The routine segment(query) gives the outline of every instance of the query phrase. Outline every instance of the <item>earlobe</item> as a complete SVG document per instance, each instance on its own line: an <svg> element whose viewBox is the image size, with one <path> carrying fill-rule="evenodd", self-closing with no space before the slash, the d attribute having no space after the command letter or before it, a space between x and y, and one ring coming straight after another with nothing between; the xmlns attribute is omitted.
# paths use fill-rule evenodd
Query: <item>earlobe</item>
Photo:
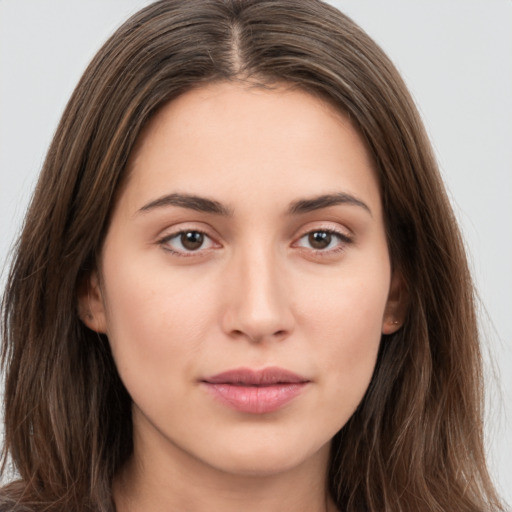
<svg viewBox="0 0 512 512"><path fill-rule="evenodd" d="M90 329L99 333L106 333L106 325L105 306L97 272L95 270L85 279L79 287L78 294L78 314L83 323Z"/></svg>
<svg viewBox="0 0 512 512"><path fill-rule="evenodd" d="M390 288L382 325L382 334L392 334L399 330L403 325L405 318L408 305L408 295L405 281L401 273L397 271L395 271L392 276L390 286Z"/></svg>

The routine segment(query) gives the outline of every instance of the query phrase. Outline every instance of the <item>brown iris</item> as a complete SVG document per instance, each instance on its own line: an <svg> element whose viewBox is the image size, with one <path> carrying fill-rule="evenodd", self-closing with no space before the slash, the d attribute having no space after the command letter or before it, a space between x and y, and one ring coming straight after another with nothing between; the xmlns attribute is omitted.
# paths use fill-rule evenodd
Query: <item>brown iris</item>
<svg viewBox="0 0 512 512"><path fill-rule="evenodd" d="M180 234L180 240L183 247L188 250L193 251L199 249L202 245L204 241L204 234L196 231L187 231Z"/></svg>
<svg viewBox="0 0 512 512"><path fill-rule="evenodd" d="M328 232L324 231L318 231L309 233L308 237L308 241L311 247L315 249L323 249L327 248L330 244L332 240L332 234Z"/></svg>

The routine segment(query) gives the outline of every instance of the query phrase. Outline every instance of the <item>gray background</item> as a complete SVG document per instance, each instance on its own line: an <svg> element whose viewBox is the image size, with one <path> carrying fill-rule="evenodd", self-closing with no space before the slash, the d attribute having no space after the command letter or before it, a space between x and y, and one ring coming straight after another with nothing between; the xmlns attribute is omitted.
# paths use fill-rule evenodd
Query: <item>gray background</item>
<svg viewBox="0 0 512 512"><path fill-rule="evenodd" d="M417 102L434 145L447 186L463 230L481 299L481 322L489 380L487 407L487 441L492 471L504 496L512 502L512 153L512 0L339 0L331 2L352 17L383 47L401 71ZM8 260L8 251L17 232L46 150L66 102L84 68L105 39L126 17L150 2L138 0L0 0L0 270Z"/></svg>

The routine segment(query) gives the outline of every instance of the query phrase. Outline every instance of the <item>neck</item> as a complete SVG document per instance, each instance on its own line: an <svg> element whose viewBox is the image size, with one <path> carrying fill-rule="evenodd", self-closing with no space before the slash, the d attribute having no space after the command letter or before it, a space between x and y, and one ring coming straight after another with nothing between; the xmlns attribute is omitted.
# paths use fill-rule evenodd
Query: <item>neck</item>
<svg viewBox="0 0 512 512"><path fill-rule="evenodd" d="M301 465L286 470L271 472L257 472L240 474L223 471L208 465L184 452L175 446L162 451L149 450L134 438L134 453L131 459L117 476L114 482L113 492L117 512L136 512L143 510L150 512L176 512L186 510L190 512L238 512L242 510L248 512L336 512L336 508L329 496L326 483L329 452L328 445Z"/></svg>

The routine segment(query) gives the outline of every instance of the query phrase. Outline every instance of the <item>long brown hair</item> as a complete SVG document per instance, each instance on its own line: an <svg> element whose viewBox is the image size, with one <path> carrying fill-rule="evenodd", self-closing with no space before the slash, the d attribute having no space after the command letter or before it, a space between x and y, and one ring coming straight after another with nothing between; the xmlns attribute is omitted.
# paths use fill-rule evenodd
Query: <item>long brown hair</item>
<svg viewBox="0 0 512 512"><path fill-rule="evenodd" d="M211 81L251 80L268 85L285 82L325 98L351 118L365 140L377 166L392 264L402 272L408 289L409 309L403 329L382 339L377 365L369 389L355 414L333 439L329 484L334 500L342 511L467 511L502 510L487 473L482 438L482 374L472 285L461 238L417 110L398 73L379 47L356 25L337 10L317 0L163 0L150 5L128 20L105 44L84 73L67 106L48 153L17 246L3 301L3 363L6 375L4 468L10 459L20 479L3 488L4 498L36 510L112 511L111 480L132 452L131 400L117 374L106 337L86 329L77 313L77 292L84 278L94 269L128 159L142 128L161 106L187 90Z"/></svg>

